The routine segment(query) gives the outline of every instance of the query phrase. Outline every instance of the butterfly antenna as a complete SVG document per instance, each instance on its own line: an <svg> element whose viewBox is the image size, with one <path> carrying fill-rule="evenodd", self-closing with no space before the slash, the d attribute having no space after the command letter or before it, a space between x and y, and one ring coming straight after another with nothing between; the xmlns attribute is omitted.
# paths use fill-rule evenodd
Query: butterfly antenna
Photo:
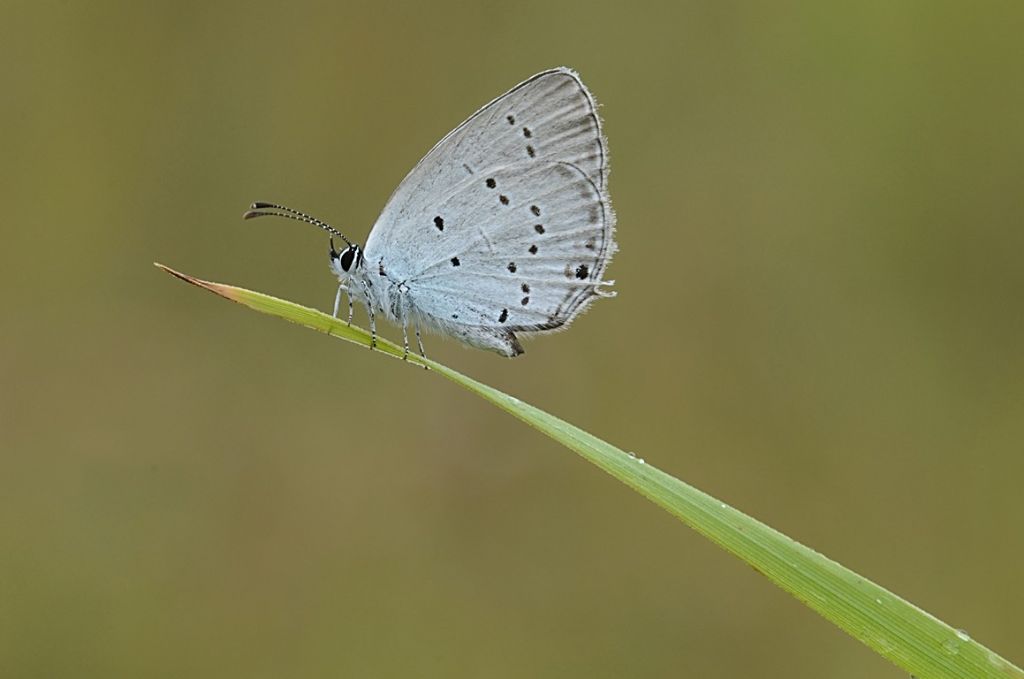
<svg viewBox="0 0 1024 679"><path fill-rule="evenodd" d="M316 226L333 235L337 236L350 246L353 244L340 232L325 222L300 211L281 205L264 202L254 202L243 215L243 219L250 219L265 216L275 216L303 222Z"/></svg>

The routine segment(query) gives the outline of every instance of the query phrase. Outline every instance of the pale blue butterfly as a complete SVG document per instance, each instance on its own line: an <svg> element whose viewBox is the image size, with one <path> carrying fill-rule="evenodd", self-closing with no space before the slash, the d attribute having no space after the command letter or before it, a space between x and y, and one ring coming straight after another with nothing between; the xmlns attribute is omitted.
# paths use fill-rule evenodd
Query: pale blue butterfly
<svg viewBox="0 0 1024 679"><path fill-rule="evenodd" d="M436 144L396 188L370 233L363 249L328 224L299 211L272 203L255 202L245 218L274 215L311 223L331 233L330 268L340 281L333 309L337 317L342 292L347 292L351 324L354 299L367 307L375 347L377 313L402 327L406 357L409 351L407 326L412 325L422 354L421 327L451 336L469 345L511 357L524 353L516 334L544 333L565 328L596 298L614 295L602 275L617 246L613 240L615 219L607 191L608 156L595 101L576 73L563 67L536 74L482 108ZM332 236L342 238L348 247L337 252Z"/></svg>

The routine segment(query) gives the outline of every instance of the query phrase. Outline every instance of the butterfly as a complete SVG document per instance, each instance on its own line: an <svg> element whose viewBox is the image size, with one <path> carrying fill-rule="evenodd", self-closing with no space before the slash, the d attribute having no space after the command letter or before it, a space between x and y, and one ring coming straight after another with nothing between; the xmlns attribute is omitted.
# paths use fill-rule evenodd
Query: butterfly
<svg viewBox="0 0 1024 679"><path fill-rule="evenodd" d="M255 202L243 217L278 216L310 223L330 233L329 266L339 282L333 310L337 318L342 292L348 297L348 323L352 321L354 300L366 307L371 327L371 349L376 346L376 316L382 316L402 328L406 359L409 352L408 327L413 326L420 354L425 356L420 328L452 337L468 345L513 358L525 352L517 336L565 329L595 298L615 296L602 276L617 247L614 238L615 218L607 191L608 155L595 100L576 73L566 67L539 72L486 105L437 143L402 181L387 202L362 248L324 221L276 203ZM347 247L337 251L334 238L342 239Z"/></svg>

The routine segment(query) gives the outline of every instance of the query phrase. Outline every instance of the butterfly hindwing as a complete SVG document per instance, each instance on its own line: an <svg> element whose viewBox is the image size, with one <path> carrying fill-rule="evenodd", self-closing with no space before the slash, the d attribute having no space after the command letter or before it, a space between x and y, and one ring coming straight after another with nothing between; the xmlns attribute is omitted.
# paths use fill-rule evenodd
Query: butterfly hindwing
<svg viewBox="0 0 1024 679"><path fill-rule="evenodd" d="M455 237L444 239L448 248L408 281L410 300L419 317L445 328L459 324L512 332L536 332L554 330L568 324L591 299L605 293L601 276L615 246L612 237L612 213L600 190L584 172L568 162L519 163L496 171L477 186L470 186L449 199L450 213L470 215L468 219L452 220L447 227Z"/></svg>

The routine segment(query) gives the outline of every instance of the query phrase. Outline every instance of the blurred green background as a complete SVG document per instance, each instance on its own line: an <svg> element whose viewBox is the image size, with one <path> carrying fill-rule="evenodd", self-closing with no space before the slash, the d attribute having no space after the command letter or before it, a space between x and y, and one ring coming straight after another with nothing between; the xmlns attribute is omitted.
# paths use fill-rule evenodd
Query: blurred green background
<svg viewBox="0 0 1024 679"><path fill-rule="evenodd" d="M239 284L326 309L335 295L321 234L300 224L239 219L252 199L281 200L335 223L361 242L394 186L433 143L482 104L537 71L560 64L575 67L603 105L621 250L610 269L620 297L598 304L567 333L531 341L515 362L428 337L432 357L571 421L718 496L883 584L1019 663L1024 659L1022 444L1024 440L1024 190L1024 4L1012 2L407 3L8 2L0 10L3 325L0 340L0 671L3 677L670 676L899 677L903 674L657 508L518 422L437 377L217 300L155 271L154 259L202 277Z"/></svg>

